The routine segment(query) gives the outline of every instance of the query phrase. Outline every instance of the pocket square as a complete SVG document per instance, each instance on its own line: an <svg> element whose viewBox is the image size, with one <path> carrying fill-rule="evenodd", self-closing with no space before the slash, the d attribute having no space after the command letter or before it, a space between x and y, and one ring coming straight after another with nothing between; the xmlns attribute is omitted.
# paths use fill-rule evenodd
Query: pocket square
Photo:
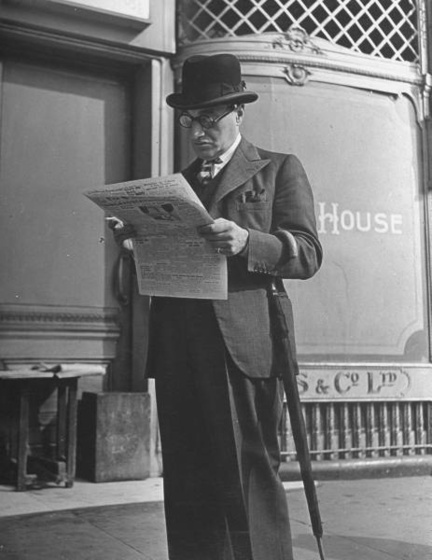
<svg viewBox="0 0 432 560"><path fill-rule="evenodd" d="M264 188L260 190L262 191L252 190L243 192L239 197L241 203L251 203L262 202L266 200L266 192Z"/></svg>

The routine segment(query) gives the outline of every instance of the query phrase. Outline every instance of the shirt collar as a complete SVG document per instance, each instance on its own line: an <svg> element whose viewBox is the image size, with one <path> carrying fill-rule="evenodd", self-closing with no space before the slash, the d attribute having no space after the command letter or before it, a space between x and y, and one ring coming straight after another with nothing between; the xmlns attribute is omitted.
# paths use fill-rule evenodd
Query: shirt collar
<svg viewBox="0 0 432 560"><path fill-rule="evenodd" d="M223 163L215 164L216 168L221 168L227 164L229 162L233 155L241 140L241 134L239 133L236 138L232 145L222 154L219 157L222 162Z"/></svg>

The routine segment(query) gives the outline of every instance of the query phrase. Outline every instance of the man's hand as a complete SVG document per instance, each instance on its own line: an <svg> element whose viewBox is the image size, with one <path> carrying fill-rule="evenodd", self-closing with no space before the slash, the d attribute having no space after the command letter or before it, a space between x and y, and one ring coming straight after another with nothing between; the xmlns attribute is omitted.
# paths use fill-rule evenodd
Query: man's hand
<svg viewBox="0 0 432 560"><path fill-rule="evenodd" d="M234 222L223 218L217 218L214 223L198 228L198 233L207 240L215 251L227 256L233 256L241 252L247 245L249 235L249 231L239 226Z"/></svg>
<svg viewBox="0 0 432 560"><path fill-rule="evenodd" d="M113 232L115 242L121 247L127 250L132 251L133 248L132 243L132 238L136 236L136 233L132 225L125 224L117 218L113 217L108 217L110 218L106 218L109 227Z"/></svg>

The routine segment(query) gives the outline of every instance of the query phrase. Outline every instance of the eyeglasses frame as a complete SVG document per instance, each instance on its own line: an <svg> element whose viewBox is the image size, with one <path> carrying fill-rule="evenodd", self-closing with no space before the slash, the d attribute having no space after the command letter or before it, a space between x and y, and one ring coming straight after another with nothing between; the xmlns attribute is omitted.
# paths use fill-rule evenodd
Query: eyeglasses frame
<svg viewBox="0 0 432 560"><path fill-rule="evenodd" d="M222 119L238 108L238 105L232 105L230 109L224 113L215 118L205 114L202 114L195 117L186 112L183 112L179 115L178 120L179 124L184 128L188 129L192 128L193 122L195 121L199 123L202 128L207 130L212 128ZM191 120L189 127L181 123L181 119L184 116L188 116ZM203 116L207 118L212 122L209 126L205 126L200 120Z"/></svg>

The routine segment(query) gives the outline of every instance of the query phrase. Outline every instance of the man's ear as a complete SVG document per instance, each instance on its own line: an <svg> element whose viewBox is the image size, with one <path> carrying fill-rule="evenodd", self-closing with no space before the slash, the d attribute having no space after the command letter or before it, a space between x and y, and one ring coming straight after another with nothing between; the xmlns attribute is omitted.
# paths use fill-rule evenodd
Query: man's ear
<svg viewBox="0 0 432 560"><path fill-rule="evenodd" d="M236 121L238 125L240 125L244 116L245 112L245 110L244 105L239 105L236 110Z"/></svg>

